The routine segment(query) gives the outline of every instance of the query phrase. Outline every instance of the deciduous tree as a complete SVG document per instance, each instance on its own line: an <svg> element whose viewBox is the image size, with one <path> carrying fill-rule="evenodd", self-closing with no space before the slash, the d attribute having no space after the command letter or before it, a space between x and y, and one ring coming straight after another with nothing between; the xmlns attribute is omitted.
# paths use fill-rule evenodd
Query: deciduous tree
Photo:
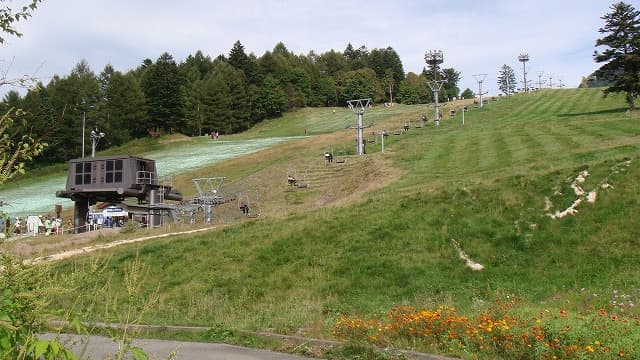
<svg viewBox="0 0 640 360"><path fill-rule="evenodd" d="M464 99L470 99L475 97L475 95L473 91L471 89L467 88L461 93L461 98Z"/></svg>

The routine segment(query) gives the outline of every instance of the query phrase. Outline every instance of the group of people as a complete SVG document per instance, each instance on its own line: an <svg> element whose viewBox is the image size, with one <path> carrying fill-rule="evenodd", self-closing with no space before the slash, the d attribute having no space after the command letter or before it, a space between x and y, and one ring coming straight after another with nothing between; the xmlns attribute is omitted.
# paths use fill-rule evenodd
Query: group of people
<svg viewBox="0 0 640 360"><path fill-rule="evenodd" d="M41 234L48 235L61 235L64 230L63 222L62 218L58 216L54 217L49 215L43 216L30 215L24 218L19 217L11 218L0 218L0 227L2 234L9 235L19 235L24 234L37 235ZM70 219L66 227L72 227Z"/></svg>
<svg viewBox="0 0 640 360"><path fill-rule="evenodd" d="M217 131L212 131L210 135L212 140L214 140L218 139L219 135L219 132Z"/></svg>
<svg viewBox="0 0 640 360"><path fill-rule="evenodd" d="M87 231L91 231L96 230L103 228L120 227L124 227L124 217L118 216L119 217L105 216L99 213L89 213L87 217L86 225ZM144 221L146 227L146 217L143 217Z"/></svg>

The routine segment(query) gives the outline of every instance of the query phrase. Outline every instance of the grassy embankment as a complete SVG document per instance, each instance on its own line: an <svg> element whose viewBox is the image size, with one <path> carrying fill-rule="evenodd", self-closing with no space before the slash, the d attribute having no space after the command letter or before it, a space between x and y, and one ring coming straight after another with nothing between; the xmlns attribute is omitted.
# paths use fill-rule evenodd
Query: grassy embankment
<svg viewBox="0 0 640 360"><path fill-rule="evenodd" d="M251 329L271 328L286 334L305 327L314 336L328 337L340 313L355 316L380 315L398 303L426 309L445 303L457 306L462 313L472 314L487 298L487 293L499 290L522 297L531 314L550 306L559 298L563 308L574 310L608 305L615 290L640 297L638 224L640 123L625 113L623 100L614 96L604 100L598 90L552 90L495 102L467 113L465 127L461 127L459 114L436 128L413 129L407 134L389 137L384 152L349 158L346 164L323 167L321 153L330 145L352 144L352 129L289 143L199 171L203 174L227 174L233 183L260 188L263 217L259 221L245 222L200 235L162 240L108 251L106 267L87 283L85 293L108 288L111 296L124 303L123 265L138 255L147 270L143 291L159 290L159 303L143 320L155 324L186 324ZM286 118L266 123L244 135L291 135L325 130L328 110L305 110ZM595 203L581 202L577 215L555 220L546 215L569 207L578 197L569 186L583 169L589 173L581 188L599 191ZM375 109L376 123L389 129L398 128L405 118L417 119L425 108L401 106L393 109ZM287 187L283 178L289 169L305 170L311 187L306 191ZM455 239L472 258L486 267L475 273L464 265L450 239ZM60 263L57 271L89 271L90 257ZM100 319L103 304L98 303L93 315ZM59 299L58 306L70 305L69 299ZM613 186L602 190L604 182Z"/></svg>

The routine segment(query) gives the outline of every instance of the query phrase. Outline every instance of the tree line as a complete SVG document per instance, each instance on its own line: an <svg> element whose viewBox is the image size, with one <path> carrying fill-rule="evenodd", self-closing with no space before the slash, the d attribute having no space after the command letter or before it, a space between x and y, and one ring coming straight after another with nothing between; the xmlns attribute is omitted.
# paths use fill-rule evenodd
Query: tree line
<svg viewBox="0 0 640 360"><path fill-rule="evenodd" d="M378 103L392 101L408 104L433 102L433 96L425 81L432 76L425 68L421 74L405 73L399 56L392 47L368 50L365 46L356 48L349 43L343 52L332 50L319 54L312 51L305 55L296 55L280 43L259 57L246 51L238 40L226 55L220 55L213 59L199 51L178 63L169 52L161 54L156 60L146 59L136 68L123 73L108 65L98 74L94 73L86 61L80 61L67 76L55 76L46 84L40 83L23 96L16 91L7 92L0 105L0 112L15 107L23 110L19 130L46 139L48 146L35 162L42 164L63 162L82 154L81 128L84 121L88 130L95 127L108 134L99 144L102 149L123 144L133 139L175 132L191 136L203 135L217 130L221 135L240 132L265 119L277 118L287 111L304 107L344 106L349 99L369 98ZM451 68L441 70L447 80L440 94L442 101L458 95L459 72Z"/></svg>

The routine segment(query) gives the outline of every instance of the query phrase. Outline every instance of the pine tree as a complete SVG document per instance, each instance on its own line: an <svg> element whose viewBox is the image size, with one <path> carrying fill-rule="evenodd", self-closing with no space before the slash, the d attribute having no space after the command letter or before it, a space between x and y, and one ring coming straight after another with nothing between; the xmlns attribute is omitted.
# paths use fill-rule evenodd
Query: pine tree
<svg viewBox="0 0 640 360"><path fill-rule="evenodd" d="M603 52L594 51L594 60L598 63L605 63L596 72L598 77L611 81L611 85L604 90L604 95L620 92L626 93L626 100L630 110L635 110L635 99L640 90L640 13L631 5L622 2L610 6L611 12L601 17L605 21L605 25L597 31L605 36L597 40L595 45L607 47Z"/></svg>
<svg viewBox="0 0 640 360"><path fill-rule="evenodd" d="M233 133L229 128L232 118L230 90L221 72L215 72L204 80L202 97L203 101L203 107L201 110L204 114L204 118L203 127L208 130L213 131L217 131L221 133Z"/></svg>
<svg viewBox="0 0 640 360"><path fill-rule="evenodd" d="M148 128L144 94L138 82L132 72L124 75L119 72L114 72L110 77L108 84L105 90L106 95L104 117L105 115L105 131L108 135L105 139L105 146L113 146L122 144L132 139L146 135L147 126Z"/></svg>
<svg viewBox="0 0 640 360"><path fill-rule="evenodd" d="M283 89L279 86L277 81L273 77L269 75L263 81L262 85L260 86L258 99L257 109L263 118L271 118L279 116L285 111L287 100L286 94Z"/></svg>
<svg viewBox="0 0 640 360"><path fill-rule="evenodd" d="M150 126L149 130L157 130L161 129L170 132L174 130L183 131L184 123L184 78L180 76L178 67L170 54L164 53L159 58L156 63L148 67L145 72L143 77L142 86L147 103L148 114L150 122Z"/></svg>
<svg viewBox="0 0 640 360"><path fill-rule="evenodd" d="M350 42L343 53L345 59L346 59L349 66L350 70L358 70L367 67L369 64L369 52L364 45L357 49L355 49Z"/></svg>
<svg viewBox="0 0 640 360"><path fill-rule="evenodd" d="M457 85L461 77L461 73L453 68L443 68L442 71L445 82L441 90L441 94L445 96L443 100L447 100L450 98L457 97L460 92L460 90Z"/></svg>
<svg viewBox="0 0 640 360"><path fill-rule="evenodd" d="M249 127L250 115L250 104L247 92L247 88L246 79L243 71L235 68L226 63L219 63L214 70L216 74L222 78L225 83L228 90L230 116L226 119L227 121L220 130L226 133L233 133L245 130Z"/></svg>
<svg viewBox="0 0 640 360"><path fill-rule="evenodd" d="M245 52L244 47L238 39L234 44L229 54L228 59L229 64L238 69L244 71L247 67L249 62L249 58Z"/></svg>
<svg viewBox="0 0 640 360"><path fill-rule="evenodd" d="M514 70L508 65L504 64L501 68L499 74L497 83L499 88L501 92L508 96L514 93L516 88L516 78Z"/></svg>

